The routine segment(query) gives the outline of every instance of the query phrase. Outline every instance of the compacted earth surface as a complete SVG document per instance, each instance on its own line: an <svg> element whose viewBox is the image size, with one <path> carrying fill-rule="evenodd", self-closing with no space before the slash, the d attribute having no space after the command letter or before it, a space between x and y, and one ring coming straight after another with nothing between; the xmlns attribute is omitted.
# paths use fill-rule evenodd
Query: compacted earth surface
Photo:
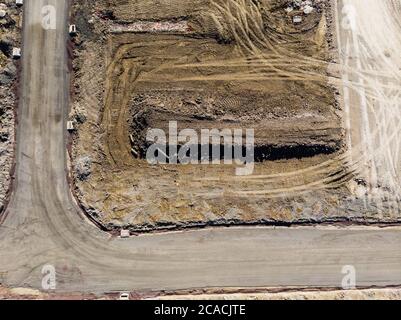
<svg viewBox="0 0 401 320"><path fill-rule="evenodd" d="M13 58L13 48L20 48L20 28L22 16L22 10L15 5L15 1L8 0L0 2L0 102L0 195L0 213L2 212L8 198L11 180L10 176L12 168L13 161L15 133L14 134L15 115L19 62Z"/></svg>
<svg viewBox="0 0 401 320"><path fill-rule="evenodd" d="M333 10L331 1L245 0L161 0L156 7L153 1L102 0L98 1L75 1L72 10L72 23L76 24L78 33L72 37L73 73L71 120L74 127L71 136L72 181L75 194L86 213L109 230L128 229L132 232L211 225L353 221L394 221L398 217L385 216L385 212L366 201L363 182L355 178L347 163L345 152L342 105L339 101L339 92L332 84L329 65L336 62L333 26ZM170 159L163 164L151 164L146 157L152 143L147 138L148 131L155 129L166 133L167 148L156 152L158 156L176 147L179 151L185 141L170 140L176 134L170 130L175 123L178 131L191 128L199 138L204 129L231 132L242 130L241 140L245 140L246 129L253 129L255 166L249 175L236 175L239 164L211 163L214 158L206 159L207 164L174 164ZM211 149L212 140L190 140L195 150ZM223 143L219 136L215 143Z"/></svg>

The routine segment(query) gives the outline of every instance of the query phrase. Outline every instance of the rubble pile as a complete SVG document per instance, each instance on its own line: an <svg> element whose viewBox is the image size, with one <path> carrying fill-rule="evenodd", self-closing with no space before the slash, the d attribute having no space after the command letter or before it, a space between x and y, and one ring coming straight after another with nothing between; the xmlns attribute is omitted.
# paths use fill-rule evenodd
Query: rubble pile
<svg viewBox="0 0 401 320"><path fill-rule="evenodd" d="M300 11L307 15L314 11L317 6L321 3L321 0L308 0L304 1L300 0L293 0L286 4L288 5L287 6L286 11L291 13L294 9L296 11Z"/></svg>
<svg viewBox="0 0 401 320"><path fill-rule="evenodd" d="M86 156L82 157L81 157L76 161L75 168L76 176L79 180L84 181L90 176L91 172L92 161L90 157Z"/></svg>
<svg viewBox="0 0 401 320"><path fill-rule="evenodd" d="M318 7L321 2L321 0L308 0L304 1L300 0L292 0L287 3L285 10L287 14L291 15L293 20L294 24L298 24L303 22L303 16L306 16L314 12Z"/></svg>
<svg viewBox="0 0 401 320"><path fill-rule="evenodd" d="M19 62L13 56L13 51L20 48L20 25L22 14L21 8L18 8L14 0L5 0L0 5L0 97L1 101L0 106L0 212L2 211L6 201L11 179L10 176L13 160L14 148L14 140L15 134L14 130L15 116L14 114L17 98L15 93L16 89L18 73L18 66Z"/></svg>

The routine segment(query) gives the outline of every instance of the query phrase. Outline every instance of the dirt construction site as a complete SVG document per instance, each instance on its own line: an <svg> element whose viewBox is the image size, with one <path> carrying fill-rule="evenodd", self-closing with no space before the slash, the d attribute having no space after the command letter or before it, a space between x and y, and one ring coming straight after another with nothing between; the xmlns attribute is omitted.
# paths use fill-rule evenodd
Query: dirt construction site
<svg viewBox="0 0 401 320"><path fill-rule="evenodd" d="M382 298L399 299L401 260L401 111L401 4L399 0L101 0L97 1L47 0L6 1L0 7L0 298L43 299L75 297L79 299L144 299L161 298L313 299Z"/></svg>
<svg viewBox="0 0 401 320"><path fill-rule="evenodd" d="M344 121L344 107L337 88L340 81L339 72L333 67L339 59L333 21L332 1L246 0L162 0L158 2L127 0L74 1L72 17L79 32L72 40L70 50L73 74L71 121L74 127L70 140L71 180L76 198L87 214L107 230L129 229L132 233L138 232L215 225L252 224L288 224L349 221L360 222L397 222L400 217L399 207L385 200L379 207L367 194L370 184L359 175L347 156L347 142ZM237 164L152 164L145 158L149 147L146 137L148 131L156 128L168 133L170 122L176 122L178 131L190 128L199 134L203 130L254 130L254 169L251 175L236 175ZM208 141L201 145L211 146Z"/></svg>

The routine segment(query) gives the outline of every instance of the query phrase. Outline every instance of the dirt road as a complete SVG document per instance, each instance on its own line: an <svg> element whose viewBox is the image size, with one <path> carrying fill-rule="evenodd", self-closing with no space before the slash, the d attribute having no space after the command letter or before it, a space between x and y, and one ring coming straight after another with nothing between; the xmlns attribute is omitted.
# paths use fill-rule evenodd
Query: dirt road
<svg viewBox="0 0 401 320"><path fill-rule="evenodd" d="M117 290L150 290L210 287L297 286L316 287L339 287L343 278L342 269L344 265L354 265L356 272L357 286L384 286L401 284L401 232L396 228L376 229L353 228L243 228L219 229L148 235L124 240L111 238L80 218L79 211L72 199L66 179L65 123L68 104L68 73L66 65L67 2L60 0L29 0L25 2L22 95L19 113L17 163L17 174L14 193L5 219L0 228L0 281L11 286L26 286L41 288L42 278L42 267L47 264L55 265L57 290L66 292L75 291L103 292ZM57 30L44 30L41 25L41 8L46 4L54 5L57 13ZM386 20L391 21L394 10L371 11L377 19L368 16L369 22ZM363 8L362 1L355 2ZM393 2L385 1L389 6Z"/></svg>

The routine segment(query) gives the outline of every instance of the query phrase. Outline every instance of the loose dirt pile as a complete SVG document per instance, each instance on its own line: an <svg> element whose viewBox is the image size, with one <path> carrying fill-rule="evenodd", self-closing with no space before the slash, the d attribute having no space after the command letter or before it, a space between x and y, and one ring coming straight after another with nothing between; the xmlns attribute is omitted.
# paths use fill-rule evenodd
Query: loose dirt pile
<svg viewBox="0 0 401 320"><path fill-rule="evenodd" d="M71 116L78 130L73 134L72 158L78 199L88 214L110 229L125 228L136 231L207 225L301 222L374 219L378 210L366 204L365 199L350 194L348 186L353 177L348 170L343 150L342 112L336 100L337 91L328 84L328 64L333 58L330 54L332 40L330 31L331 11L330 1L237 0L159 1L156 7L152 1L103 1L76 3L74 7L75 21L80 34L75 38L74 83L74 104ZM149 129L168 129L169 121L177 121L178 130L189 128L198 132L202 129L254 129L256 164L253 176L235 176L235 165L151 165L144 158L148 146L145 137Z"/></svg>
<svg viewBox="0 0 401 320"><path fill-rule="evenodd" d="M19 63L13 59L12 55L14 47L20 47L20 32L21 10L17 8L14 1L8 0L0 4L0 101L1 99L0 108L0 212L2 211L6 200L10 185L10 174L13 160L14 148L14 116L16 104L16 96L18 69Z"/></svg>

